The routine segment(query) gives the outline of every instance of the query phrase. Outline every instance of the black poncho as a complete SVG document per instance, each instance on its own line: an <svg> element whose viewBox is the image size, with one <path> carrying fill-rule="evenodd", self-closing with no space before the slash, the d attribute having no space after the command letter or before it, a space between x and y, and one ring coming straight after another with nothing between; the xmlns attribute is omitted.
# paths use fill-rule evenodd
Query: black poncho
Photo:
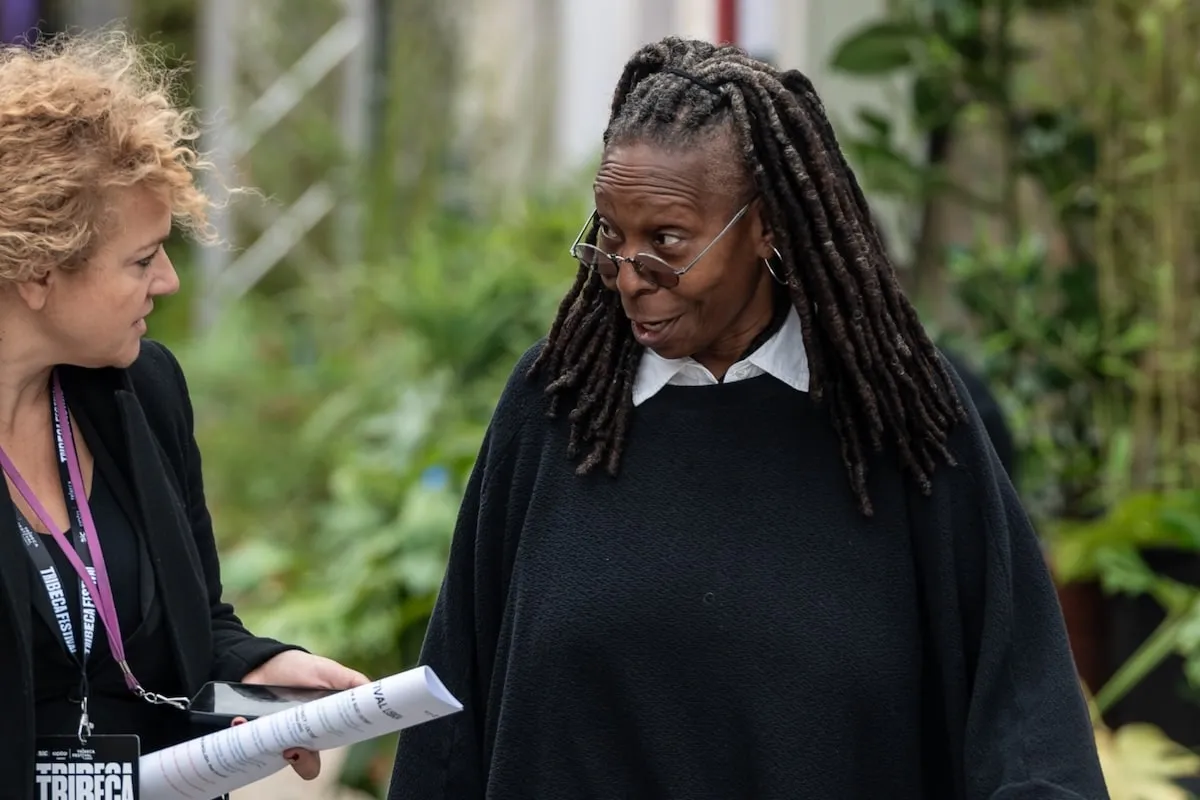
<svg viewBox="0 0 1200 800"><path fill-rule="evenodd" d="M1107 797L1055 593L1034 534L973 410L948 443L959 466L937 468L933 496L925 497L901 473L893 452L873 459L869 482L875 517L863 517L848 484L828 409L768 375L710 387L668 386L636 410L618 478L602 470L581 479L566 456L567 419L547 419L541 385L524 380L534 349L518 365L500 400L469 485L422 657L466 705L463 713L408 730L401 738L390 797L396 800L813 800L962 798L972 800L1048 800Z"/></svg>

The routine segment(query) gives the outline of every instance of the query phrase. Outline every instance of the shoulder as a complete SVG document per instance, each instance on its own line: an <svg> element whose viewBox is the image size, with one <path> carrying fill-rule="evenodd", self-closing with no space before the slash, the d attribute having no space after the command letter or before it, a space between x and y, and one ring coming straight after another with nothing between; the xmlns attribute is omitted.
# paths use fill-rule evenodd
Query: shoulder
<svg viewBox="0 0 1200 800"><path fill-rule="evenodd" d="M981 379L954 354L942 351L941 355L959 398L967 413L967 418L954 426L948 437L947 446L952 456L974 476L987 478L988 482L994 481L996 469L1007 475L1006 465L999 459L1000 442L994 441L1007 433L1003 425L995 399Z"/></svg>
<svg viewBox="0 0 1200 800"><path fill-rule="evenodd" d="M979 462L987 460L983 458L987 448L987 436L980 412L968 382L952 359L943 353L942 358L958 398L966 412L966 418L957 420L948 433L946 443L947 449L960 466L971 465L977 466Z"/></svg>
<svg viewBox="0 0 1200 800"><path fill-rule="evenodd" d="M546 338L542 337L525 350L512 369L506 389L506 393L518 393L522 391L529 391L536 382L528 377L530 370L545 347Z"/></svg>
<svg viewBox="0 0 1200 800"><path fill-rule="evenodd" d="M185 380L178 361L167 347L155 341L143 340L137 359L127 367L107 367L97 368L63 365L60 369L65 387L76 402L82 403L88 413L96 417L97 424L107 428L118 423L117 409L122 397L132 396L145 412L149 422L161 433L161 423L170 425L190 423L191 407Z"/></svg>
<svg viewBox="0 0 1200 800"><path fill-rule="evenodd" d="M149 339L144 339L138 358L124 370L125 386L135 397L156 437L167 449L184 448L191 437L193 425L193 411L184 373L176 356L165 344Z"/></svg>
<svg viewBox="0 0 1200 800"><path fill-rule="evenodd" d="M983 538L977 535L981 527L997 530L1003 528L1010 514L1022 510L1020 501L993 445L988 430L968 388L968 384L953 366L949 359L945 359L947 370L966 413L966 418L959 421L949 430L943 444L954 463L938 463L932 476L933 494L918 499L915 507L924 515L933 515L924 520L924 528L939 529L960 545L964 542L981 542Z"/></svg>
<svg viewBox="0 0 1200 800"><path fill-rule="evenodd" d="M130 388L145 406L166 406L157 410L175 410L190 415L190 402L185 376L177 358L167 346L155 340L144 339L138 358L125 370ZM148 414L153 409L147 408Z"/></svg>
<svg viewBox="0 0 1200 800"><path fill-rule="evenodd" d="M510 372L508 379L495 407L492 423L498 434L512 436L525 427L529 420L544 414L548 407L544 390L546 381L540 376L530 376L530 371L541 352L545 342L544 338L537 341L522 354Z"/></svg>
<svg viewBox="0 0 1200 800"><path fill-rule="evenodd" d="M143 389L150 392L165 393L186 393L186 385L181 367L176 356L166 345L152 339L144 339L138 357L126 370L130 380L136 390Z"/></svg>
<svg viewBox="0 0 1200 800"><path fill-rule="evenodd" d="M989 440L998 455L1001 466L1010 476L1014 474L1016 463L1015 447L1012 435L1003 411L995 395L979 374L956 353L943 350L942 355L954 370L965 388L965 395L974 405Z"/></svg>
<svg viewBox="0 0 1200 800"><path fill-rule="evenodd" d="M143 417L149 434L172 460L181 459L190 445L192 434L192 409L183 373L175 356L166 346L151 340L143 340L138 357L127 367L90 368L64 365L61 370L64 388L73 405L114 452L122 452L129 446L124 436L129 432L130 414Z"/></svg>

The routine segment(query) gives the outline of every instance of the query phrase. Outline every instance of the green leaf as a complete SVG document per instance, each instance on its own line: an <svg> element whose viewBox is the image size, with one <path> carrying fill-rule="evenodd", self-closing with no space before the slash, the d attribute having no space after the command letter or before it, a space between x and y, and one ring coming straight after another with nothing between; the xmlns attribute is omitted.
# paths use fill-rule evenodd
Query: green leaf
<svg viewBox="0 0 1200 800"><path fill-rule="evenodd" d="M1200 550L1200 504L1192 508L1170 508L1163 511L1162 518L1162 523L1165 529L1175 534L1184 542L1194 549Z"/></svg>
<svg viewBox="0 0 1200 800"><path fill-rule="evenodd" d="M879 195L889 195L912 201L924 198L931 183L932 171L914 160L890 144L861 139L852 139L845 142L845 149L863 184Z"/></svg>
<svg viewBox="0 0 1200 800"><path fill-rule="evenodd" d="M1194 655L1187 658L1184 663L1184 671L1185 677L1190 687L1194 688L1200 688L1200 659Z"/></svg>
<svg viewBox="0 0 1200 800"><path fill-rule="evenodd" d="M1107 484L1113 492L1121 492L1128 486L1133 458L1133 443L1129 431L1125 430L1115 431L1110 440L1107 461L1105 468Z"/></svg>
<svg viewBox="0 0 1200 800"><path fill-rule="evenodd" d="M1194 606L1183 616L1175 633L1176 651L1185 656L1200 651L1200 610Z"/></svg>
<svg viewBox="0 0 1200 800"><path fill-rule="evenodd" d="M890 142L893 127L892 122L887 116L870 108L863 107L858 109L857 116L862 125L867 128L872 135L874 140L880 143Z"/></svg>
<svg viewBox="0 0 1200 800"><path fill-rule="evenodd" d="M918 53L925 43L926 31L915 23L899 21L886 21L866 24L841 41L830 60L832 69L860 77L876 77L912 66Z"/></svg>
<svg viewBox="0 0 1200 800"><path fill-rule="evenodd" d="M1175 779L1193 775L1200 769L1200 757L1168 738L1159 728L1143 723L1130 723L1113 732L1102 728L1096 732L1096 745L1110 797L1144 800L1187 800L1188 792L1175 783Z"/></svg>
<svg viewBox="0 0 1200 800"><path fill-rule="evenodd" d="M930 130L951 123L962 106L954 95L954 83L947 74L920 74L913 83L912 102L916 125L923 130Z"/></svg>
<svg viewBox="0 0 1200 800"><path fill-rule="evenodd" d="M1146 593L1155 585L1156 575L1132 548L1106 548L1097 552L1096 559L1102 586L1107 593L1123 593L1136 596Z"/></svg>

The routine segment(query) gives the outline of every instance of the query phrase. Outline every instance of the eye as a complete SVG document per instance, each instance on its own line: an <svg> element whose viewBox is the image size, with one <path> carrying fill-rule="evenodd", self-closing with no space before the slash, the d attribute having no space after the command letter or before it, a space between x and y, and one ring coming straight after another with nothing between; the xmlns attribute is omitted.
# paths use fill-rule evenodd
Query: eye
<svg viewBox="0 0 1200 800"><path fill-rule="evenodd" d="M139 266L145 269L150 267L161 248L156 248L156 250L149 256L136 262Z"/></svg>
<svg viewBox="0 0 1200 800"><path fill-rule="evenodd" d="M655 234L653 241L653 245L657 248L670 248L678 245L683 242L683 238L674 233L662 231Z"/></svg>
<svg viewBox="0 0 1200 800"><path fill-rule="evenodd" d="M607 240L616 240L618 237L616 233L606 221L602 219L597 221L597 229L599 238Z"/></svg>

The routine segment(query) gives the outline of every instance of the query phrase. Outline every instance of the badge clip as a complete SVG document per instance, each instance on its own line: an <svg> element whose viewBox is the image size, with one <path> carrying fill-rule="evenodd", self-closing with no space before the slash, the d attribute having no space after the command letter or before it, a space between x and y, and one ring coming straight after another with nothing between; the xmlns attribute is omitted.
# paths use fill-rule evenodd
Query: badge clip
<svg viewBox="0 0 1200 800"><path fill-rule="evenodd" d="M77 735L81 744L86 744L88 738L92 733L94 729L94 724L90 722L87 709L87 699L85 696L81 702L81 715L77 732Z"/></svg>

